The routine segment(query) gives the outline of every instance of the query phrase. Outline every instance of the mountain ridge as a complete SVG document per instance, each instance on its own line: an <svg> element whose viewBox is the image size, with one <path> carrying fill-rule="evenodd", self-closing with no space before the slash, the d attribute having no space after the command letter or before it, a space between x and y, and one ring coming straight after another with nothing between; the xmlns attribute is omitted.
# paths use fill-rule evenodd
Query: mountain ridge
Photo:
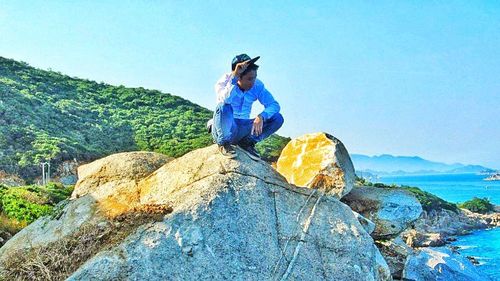
<svg viewBox="0 0 500 281"><path fill-rule="evenodd" d="M475 165L458 163L449 164L441 162L428 160L418 156L396 156L389 154L384 154L371 156L352 153L354 154L350 154L355 167L358 172L366 172L379 175L390 174L398 175L399 174L421 174L444 173L474 173L485 172L489 173L495 171L493 169L479 165Z"/></svg>

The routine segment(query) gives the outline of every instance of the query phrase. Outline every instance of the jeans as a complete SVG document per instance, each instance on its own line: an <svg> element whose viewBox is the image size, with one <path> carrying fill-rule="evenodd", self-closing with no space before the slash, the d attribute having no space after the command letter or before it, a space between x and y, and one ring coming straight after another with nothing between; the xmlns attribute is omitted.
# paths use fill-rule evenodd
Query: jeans
<svg viewBox="0 0 500 281"><path fill-rule="evenodd" d="M233 116L233 110L230 104L219 103L214 113L213 120L212 136L215 142L220 145L229 144L239 144L240 142L248 144L254 144L263 140L273 134L282 126L284 119L280 113L276 113L270 118L264 121L262 133L258 136L251 134L254 119L235 119Z"/></svg>

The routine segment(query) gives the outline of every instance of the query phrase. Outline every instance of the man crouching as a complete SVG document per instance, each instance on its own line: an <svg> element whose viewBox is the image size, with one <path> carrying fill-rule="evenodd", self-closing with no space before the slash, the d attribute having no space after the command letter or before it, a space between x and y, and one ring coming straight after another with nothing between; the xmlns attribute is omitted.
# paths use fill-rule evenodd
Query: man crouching
<svg viewBox="0 0 500 281"><path fill-rule="evenodd" d="M246 54L242 54L235 57L232 61L232 72L224 74L217 82L215 86L215 90L217 97L217 106L214 112L212 134L214 141L218 144L220 153L226 157L231 158L236 157L236 152L232 145L238 145L247 153L249 157L255 160L261 159L255 148L255 144L263 140L273 134L283 125L284 120L280 112L280 106L263 84L257 77L257 71L259 66L254 63L261 57L257 57L252 59ZM253 103L257 100L264 106L264 110L255 119L249 119Z"/></svg>

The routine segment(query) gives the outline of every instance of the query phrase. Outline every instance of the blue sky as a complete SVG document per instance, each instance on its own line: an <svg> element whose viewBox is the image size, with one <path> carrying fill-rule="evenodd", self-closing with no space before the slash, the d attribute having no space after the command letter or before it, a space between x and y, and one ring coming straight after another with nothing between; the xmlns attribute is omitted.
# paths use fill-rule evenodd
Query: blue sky
<svg viewBox="0 0 500 281"><path fill-rule="evenodd" d="M452 163L480 164L500 169L500 1L316 1L312 4L297 1L0 1L0 56L24 61L35 67L55 70L73 76L129 86L157 89L181 96L210 109L215 105L214 83L229 67L232 56L243 52L253 56L260 55L258 76L281 104L285 123L279 134L294 137L310 132L325 131L339 138L351 153L407 155L417 155L427 159Z"/></svg>

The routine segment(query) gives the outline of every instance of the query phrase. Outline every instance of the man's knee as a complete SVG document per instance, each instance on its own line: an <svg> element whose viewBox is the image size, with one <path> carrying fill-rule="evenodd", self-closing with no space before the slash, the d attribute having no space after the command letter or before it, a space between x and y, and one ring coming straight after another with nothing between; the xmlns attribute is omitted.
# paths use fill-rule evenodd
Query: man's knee
<svg viewBox="0 0 500 281"><path fill-rule="evenodd" d="M284 119L281 113L275 113L271 118L269 121L270 121L278 127L276 128L280 128L283 125L284 121Z"/></svg>

